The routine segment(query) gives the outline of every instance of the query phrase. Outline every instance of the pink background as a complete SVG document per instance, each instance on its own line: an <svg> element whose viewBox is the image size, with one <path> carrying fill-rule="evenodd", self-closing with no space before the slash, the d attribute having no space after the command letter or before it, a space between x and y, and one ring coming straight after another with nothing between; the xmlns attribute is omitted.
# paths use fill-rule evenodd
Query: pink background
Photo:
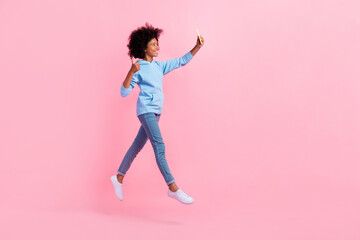
<svg viewBox="0 0 360 240"><path fill-rule="evenodd" d="M1 86L0 149L1 239L181 239L299 239L360 240L359 222L360 218L360 82L360 2L355 0L321 0L165 1L66 0L62 1L35 0L31 1L3 0L0 4L0 72ZM179 187L196 199L193 205L185 206L166 196L167 187L157 167L153 151L149 141L135 160L124 180L124 202L117 201L109 177L115 174L140 125L136 115L137 86L126 99L120 96L120 87L131 65L126 46L129 33L146 22L165 30L160 39L159 61L180 57L193 48L196 42L196 27L205 40L205 45L185 67L175 70L164 77L165 101L160 123L169 165Z"/></svg>

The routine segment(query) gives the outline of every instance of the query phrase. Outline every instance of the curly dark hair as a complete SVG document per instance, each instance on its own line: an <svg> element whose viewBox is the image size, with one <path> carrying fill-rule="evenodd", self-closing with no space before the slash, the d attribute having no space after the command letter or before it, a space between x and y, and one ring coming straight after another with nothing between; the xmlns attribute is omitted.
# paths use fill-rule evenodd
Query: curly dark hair
<svg viewBox="0 0 360 240"><path fill-rule="evenodd" d="M154 37L158 42L158 39L161 33L163 33L163 29L155 28L147 22L146 21L145 26L140 27L133 31L132 32L129 37L129 42L127 46L129 49L128 55L131 57L145 59L145 55L144 51L147 47L147 45Z"/></svg>

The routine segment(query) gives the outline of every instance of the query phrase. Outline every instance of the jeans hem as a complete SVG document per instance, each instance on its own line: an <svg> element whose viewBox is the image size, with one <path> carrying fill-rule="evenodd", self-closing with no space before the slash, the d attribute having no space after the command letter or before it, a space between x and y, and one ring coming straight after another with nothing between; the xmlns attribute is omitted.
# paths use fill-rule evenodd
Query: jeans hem
<svg viewBox="0 0 360 240"><path fill-rule="evenodd" d="M167 182L167 185L171 184L175 182L175 180L170 180L172 181Z"/></svg>

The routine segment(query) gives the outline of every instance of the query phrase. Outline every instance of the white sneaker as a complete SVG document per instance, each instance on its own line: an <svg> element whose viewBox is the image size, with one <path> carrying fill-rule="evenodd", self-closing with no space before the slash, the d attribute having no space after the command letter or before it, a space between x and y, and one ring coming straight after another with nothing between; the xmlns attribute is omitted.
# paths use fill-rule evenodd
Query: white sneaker
<svg viewBox="0 0 360 240"><path fill-rule="evenodd" d="M182 203L186 204L190 204L194 202L193 198L192 198L186 194L180 189L179 188L176 192L172 192L169 188L168 190L168 196L177 200L181 202Z"/></svg>
<svg viewBox="0 0 360 240"><path fill-rule="evenodd" d="M123 200L122 187L122 185L119 181L118 183L117 177L118 176L115 175L111 176L111 180L114 187L114 188L116 195L119 200Z"/></svg>

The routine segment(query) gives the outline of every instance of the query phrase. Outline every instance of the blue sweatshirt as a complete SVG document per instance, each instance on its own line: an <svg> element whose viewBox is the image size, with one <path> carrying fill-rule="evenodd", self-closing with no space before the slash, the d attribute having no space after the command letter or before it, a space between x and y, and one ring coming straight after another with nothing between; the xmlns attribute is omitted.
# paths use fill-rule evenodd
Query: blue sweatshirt
<svg viewBox="0 0 360 240"><path fill-rule="evenodd" d="M144 60L136 60L140 65L140 71L135 72L131 80L130 87L126 89L122 83L121 88L121 96L125 97L130 94L131 90L135 87L135 84L138 84L140 91L139 96L137 102L137 116L148 112L152 112L160 114L162 112L164 99L163 88L163 75L165 75L171 71L182 66L186 65L193 57L190 51L180 58L175 58L171 60L165 61L156 61L154 60L151 62Z"/></svg>

